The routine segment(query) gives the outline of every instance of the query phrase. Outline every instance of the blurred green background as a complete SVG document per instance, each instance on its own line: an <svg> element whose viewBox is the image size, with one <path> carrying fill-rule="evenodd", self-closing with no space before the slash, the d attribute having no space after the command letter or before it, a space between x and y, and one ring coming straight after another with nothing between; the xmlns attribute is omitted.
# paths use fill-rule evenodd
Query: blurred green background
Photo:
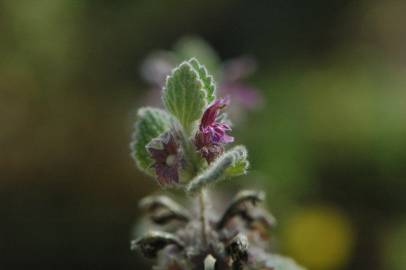
<svg viewBox="0 0 406 270"><path fill-rule="evenodd" d="M148 264L128 249L132 225L139 218L137 200L158 188L155 183L137 171L129 155L129 142L136 109L143 104L150 87L140 75L140 67L146 56L155 50L170 49L182 37L191 35L203 38L215 49L222 60L249 54L257 60L258 70L247 82L259 89L263 97L261 109L246 114L246 120L236 125L234 135L249 148L252 167L250 175L228 185L251 188L253 182L267 190L269 207L279 220L273 239L275 249L294 258L310 270L402 270L406 268L406 36L406 1L274 0L256 1L209 0L205 1L67 0L0 0L0 269L26 269L33 266L42 269L148 269Z"/></svg>

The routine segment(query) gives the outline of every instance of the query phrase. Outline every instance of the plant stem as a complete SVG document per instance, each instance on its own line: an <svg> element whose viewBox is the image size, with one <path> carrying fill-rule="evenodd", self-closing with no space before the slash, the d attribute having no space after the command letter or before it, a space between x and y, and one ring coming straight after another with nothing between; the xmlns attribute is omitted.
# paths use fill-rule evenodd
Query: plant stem
<svg viewBox="0 0 406 270"><path fill-rule="evenodd" d="M185 158L188 162L188 168L187 168L190 178L194 178L201 168L202 163L198 155L194 145L189 138L191 132L191 128L177 128L180 132L178 133L181 140L182 147L184 151ZM206 202L205 201L205 189L201 187L198 197L199 202L198 202L200 210L200 218L202 234L202 242L204 246L207 246L207 223L205 209Z"/></svg>
<svg viewBox="0 0 406 270"><path fill-rule="evenodd" d="M201 228L202 232L202 241L204 246L208 245L207 244L207 232L206 228L207 224L206 224L205 207L205 190L204 188L200 190L199 197L200 215Z"/></svg>

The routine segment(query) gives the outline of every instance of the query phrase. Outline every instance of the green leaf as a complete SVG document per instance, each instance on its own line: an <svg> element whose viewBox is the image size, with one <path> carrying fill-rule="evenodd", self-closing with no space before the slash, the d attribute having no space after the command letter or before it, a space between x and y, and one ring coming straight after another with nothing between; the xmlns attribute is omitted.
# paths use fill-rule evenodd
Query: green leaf
<svg viewBox="0 0 406 270"><path fill-rule="evenodd" d="M207 102L210 103L215 99L215 94L216 88L213 76L209 75L209 74L205 66L200 63L196 58L193 58L188 61L198 73L200 78L202 81L207 92Z"/></svg>
<svg viewBox="0 0 406 270"><path fill-rule="evenodd" d="M249 163L247 159L247 152L245 146L236 146L221 156L216 160L207 168L197 176L190 182L186 188L188 192L195 192L206 186L220 181L225 179L229 177L241 175L246 173Z"/></svg>
<svg viewBox="0 0 406 270"><path fill-rule="evenodd" d="M207 104L207 93L203 86L203 83L200 79L197 73L190 63L184 62L177 67L177 68L173 70L171 75L167 78L162 97L163 103L166 109L177 118L185 130L189 133L191 132L194 122L200 118Z"/></svg>
<svg viewBox="0 0 406 270"><path fill-rule="evenodd" d="M153 176L153 172L150 168L153 162L149 154L146 149L146 146L152 139L157 137L161 134L166 131L170 128L170 115L161 109L148 107L144 107L139 109L137 115L137 120L135 124L135 130L132 137L132 141L130 145L131 151L131 155L136 162L139 169L152 176Z"/></svg>
<svg viewBox="0 0 406 270"><path fill-rule="evenodd" d="M249 162L247 158L247 151L245 147L243 146L237 146L232 149L236 152L233 154L234 160L232 164L232 165L225 169L225 175L228 177L232 177L241 175L246 174L247 170L249 166Z"/></svg>

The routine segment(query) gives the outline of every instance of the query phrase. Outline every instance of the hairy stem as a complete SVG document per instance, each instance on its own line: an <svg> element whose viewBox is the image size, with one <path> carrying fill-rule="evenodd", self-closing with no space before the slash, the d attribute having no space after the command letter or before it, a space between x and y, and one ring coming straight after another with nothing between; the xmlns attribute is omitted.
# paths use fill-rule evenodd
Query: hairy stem
<svg viewBox="0 0 406 270"><path fill-rule="evenodd" d="M202 242L205 247L207 244L207 231L206 227L207 225L205 209L205 190L203 189L201 189L199 193L199 200L200 214L200 218L202 234Z"/></svg>

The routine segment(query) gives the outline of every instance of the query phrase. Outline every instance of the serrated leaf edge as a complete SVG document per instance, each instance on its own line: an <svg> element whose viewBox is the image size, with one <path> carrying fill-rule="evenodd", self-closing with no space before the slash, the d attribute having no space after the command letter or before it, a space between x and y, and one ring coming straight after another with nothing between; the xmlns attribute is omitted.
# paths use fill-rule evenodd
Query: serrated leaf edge
<svg viewBox="0 0 406 270"><path fill-rule="evenodd" d="M171 101L170 103L168 99L169 97L172 101L176 99L174 95L175 91L170 91L167 99L164 93L168 91L167 86L169 81L179 70L185 66L187 66L194 75L194 79L200 83L200 89L199 89L200 95L203 95L203 105L200 112L200 116L195 119L191 119L193 123L200 118L208 104L207 97L208 93L204 86L204 82L201 79L198 73L192 65L188 61L184 61L172 70L171 74L166 77L165 84L162 91L162 97L161 99L163 104L167 111L171 113L174 117L178 119L181 125L189 132L191 132L191 127L186 125L186 123L182 123L182 120L184 120L185 114L184 116L185 110L184 106L181 117L179 117L179 109L175 106L171 106ZM183 101L183 106L188 103L187 101ZM183 97L187 95L184 93ZM187 91L184 88L183 91ZM189 124L192 125L192 123Z"/></svg>
<svg viewBox="0 0 406 270"><path fill-rule="evenodd" d="M197 73L203 84L207 93L207 101L209 105L216 97L216 86L214 78L212 75L210 75L206 67L202 64L195 58L192 58L187 61L190 63ZM205 79L206 77L208 81L208 83L207 84ZM202 74L205 77L205 78L202 78Z"/></svg>

